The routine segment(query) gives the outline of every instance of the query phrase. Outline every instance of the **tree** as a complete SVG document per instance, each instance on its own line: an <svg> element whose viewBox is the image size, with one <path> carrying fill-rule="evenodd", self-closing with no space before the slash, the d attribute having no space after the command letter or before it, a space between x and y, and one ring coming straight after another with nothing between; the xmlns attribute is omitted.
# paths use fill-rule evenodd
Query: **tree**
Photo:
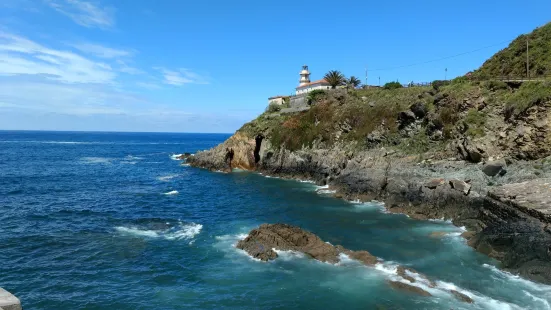
<svg viewBox="0 0 551 310"><path fill-rule="evenodd" d="M393 89L402 88L403 86L398 82L390 82L386 83L383 87L385 89L390 89L388 90Z"/></svg>
<svg viewBox="0 0 551 310"><path fill-rule="evenodd" d="M327 73L324 77L325 80L331 85L332 89L335 89L336 87L344 84L346 80L344 76L341 72L336 70L332 70Z"/></svg>
<svg viewBox="0 0 551 310"><path fill-rule="evenodd" d="M351 89L356 88L359 86L360 86L361 82L359 79L354 76L351 76L350 78L346 80L346 82L347 88Z"/></svg>

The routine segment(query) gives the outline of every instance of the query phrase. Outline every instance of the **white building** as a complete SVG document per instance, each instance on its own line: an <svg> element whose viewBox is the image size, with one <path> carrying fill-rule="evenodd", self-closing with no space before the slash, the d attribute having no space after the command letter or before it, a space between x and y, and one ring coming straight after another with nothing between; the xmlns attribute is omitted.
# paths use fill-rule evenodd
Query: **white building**
<svg viewBox="0 0 551 310"><path fill-rule="evenodd" d="M312 82L310 80L310 73L307 66L305 65L300 73L300 78L299 85L296 89L296 95L305 94L309 92L317 89L322 90L326 90L331 88L331 85L327 81L323 79Z"/></svg>
<svg viewBox="0 0 551 310"><path fill-rule="evenodd" d="M289 97L290 96L276 96L268 98L268 104L272 104L283 105L285 102Z"/></svg>

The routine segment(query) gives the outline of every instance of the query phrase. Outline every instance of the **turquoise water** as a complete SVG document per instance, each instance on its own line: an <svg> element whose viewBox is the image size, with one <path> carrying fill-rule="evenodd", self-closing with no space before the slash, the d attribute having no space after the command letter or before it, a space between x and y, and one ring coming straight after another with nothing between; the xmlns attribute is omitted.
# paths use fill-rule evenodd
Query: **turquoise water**
<svg viewBox="0 0 551 310"><path fill-rule="evenodd" d="M266 177L258 174L240 171L230 174L215 173L184 166L170 156L175 153L193 152L211 147L226 139L229 135L183 134L21 132L0 132L0 285L18 296L26 309L127 309L258 308L445 309L550 309L551 287L527 281L500 271L495 262L469 248L459 236L463 230L443 221L415 221L403 215L389 214L377 203L358 204L332 198L329 193L312 184ZM268 263L254 261L233 245L251 229L265 222L281 222L298 225L315 233L326 241L355 250L367 250L385 261L371 269L348 259L336 265L317 262L295 253L282 253L278 260ZM386 282L394 278L396 264L410 266L438 281L437 288L426 288L434 297L422 297L391 289ZM457 301L446 289L456 289L472 297L476 303L470 305ZM443 237L431 237L430 232L447 232Z"/></svg>

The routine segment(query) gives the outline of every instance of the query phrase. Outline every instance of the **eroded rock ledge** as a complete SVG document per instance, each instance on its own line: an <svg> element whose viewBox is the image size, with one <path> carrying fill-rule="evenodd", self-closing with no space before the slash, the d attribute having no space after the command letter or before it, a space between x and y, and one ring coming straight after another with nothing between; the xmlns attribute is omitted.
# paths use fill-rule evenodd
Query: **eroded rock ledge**
<svg viewBox="0 0 551 310"><path fill-rule="evenodd" d="M251 230L248 236L237 243L236 247L245 251L254 258L266 261L277 259L278 256L277 251L291 251L300 252L316 260L334 264L340 262L343 254L362 263L367 266L372 266L383 261L365 251L353 251L345 248L339 245L334 246L322 240L314 234L298 227L285 224L262 224L258 228ZM433 280L411 268L403 266L398 266L396 273L396 279L387 281L392 288L424 296L432 296L429 292L416 285L419 281L424 285L431 288L435 288L436 284ZM474 301L468 296L455 290L447 291L461 301L469 303Z"/></svg>
<svg viewBox="0 0 551 310"><path fill-rule="evenodd" d="M328 185L337 192L335 196L349 200L369 201L374 200L382 201L390 212L403 213L417 219L450 219L457 226L464 226L469 230L464 236L473 248L502 262L502 268L535 281L551 284L551 191L549 178L535 178L538 171L531 162L506 163L502 161L476 164L454 159L430 159L420 162L414 157L406 157L383 150L374 150L355 152L343 144L330 149L312 148L291 152L285 149L273 149L268 138L259 144L239 132L225 142L210 150L198 153L187 160L193 166L214 170L231 171L224 159L228 149L235 149L235 155L232 166L286 178L314 180L318 185ZM255 150L260 156L260 160L255 160ZM489 186L496 182L501 184Z"/></svg>

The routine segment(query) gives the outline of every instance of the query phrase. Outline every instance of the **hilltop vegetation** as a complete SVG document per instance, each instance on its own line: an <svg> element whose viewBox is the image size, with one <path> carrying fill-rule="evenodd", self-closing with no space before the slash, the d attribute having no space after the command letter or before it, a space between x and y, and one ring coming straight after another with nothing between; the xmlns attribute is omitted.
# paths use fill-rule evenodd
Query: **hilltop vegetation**
<svg viewBox="0 0 551 310"><path fill-rule="evenodd" d="M431 86L419 87L404 87L396 82L387 83L384 87L357 89L352 82L349 87L313 92L306 98L311 109L299 113L283 114L266 112L239 130L250 138L260 133L270 140L272 148L296 151L305 148L332 148L345 146L349 149L360 150L383 148L407 155L430 152L446 156L455 155L458 151L464 159L479 161L482 156L507 154L520 158L542 158L551 154L551 80L541 80L525 82L504 82L495 78L503 74L518 78L525 76L525 47L526 37L530 38L530 68L532 77L551 75L551 23L513 40L509 47L497 53L472 75L476 78L461 77L448 81L434 81ZM342 85L347 81L339 71L330 71L325 78L337 85ZM466 153L482 153L473 156Z"/></svg>
<svg viewBox="0 0 551 310"><path fill-rule="evenodd" d="M536 28L533 32L519 36L506 48L497 53L485 62L478 70L474 72L474 76L484 79L505 76L516 77L527 77L526 66L526 43L528 39L529 55L529 69L530 77L534 77L551 76L551 22L541 27Z"/></svg>

